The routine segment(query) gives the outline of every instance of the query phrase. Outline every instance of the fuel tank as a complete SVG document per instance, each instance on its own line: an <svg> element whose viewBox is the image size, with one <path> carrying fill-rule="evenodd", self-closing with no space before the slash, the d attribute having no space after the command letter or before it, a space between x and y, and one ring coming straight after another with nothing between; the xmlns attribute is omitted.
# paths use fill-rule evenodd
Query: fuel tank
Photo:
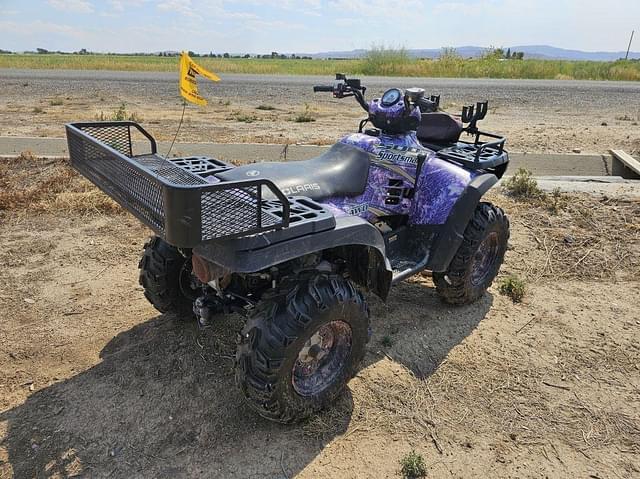
<svg viewBox="0 0 640 479"><path fill-rule="evenodd" d="M362 217L373 223L390 216L403 215L407 217L407 223L414 225L439 225L445 222L453 206L476 173L437 157L435 152L421 145L414 132L397 135L382 134L375 136L360 133L350 134L341 139L340 143L352 145L367 151L371 157L368 181L364 193L354 197L333 197L322 201L337 215L353 215Z"/></svg>

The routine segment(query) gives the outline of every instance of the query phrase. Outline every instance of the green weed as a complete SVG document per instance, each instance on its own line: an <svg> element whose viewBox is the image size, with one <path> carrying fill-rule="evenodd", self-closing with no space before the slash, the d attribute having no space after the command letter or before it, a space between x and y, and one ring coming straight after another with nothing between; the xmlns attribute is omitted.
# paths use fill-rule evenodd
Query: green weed
<svg viewBox="0 0 640 479"><path fill-rule="evenodd" d="M249 123L253 123L258 119L255 115L243 113L239 113L235 114L234 119L239 122Z"/></svg>
<svg viewBox="0 0 640 479"><path fill-rule="evenodd" d="M134 112L129 113L126 108L126 104L123 102L118 108L109 115L101 111L100 113L96 115L96 121L125 121L142 122L142 117L138 113Z"/></svg>
<svg viewBox="0 0 640 479"><path fill-rule="evenodd" d="M427 474L427 468L422 455L412 450L410 453L403 457L400 461L401 468L400 472L403 477L407 479L415 479L425 477Z"/></svg>
<svg viewBox="0 0 640 479"><path fill-rule="evenodd" d="M544 192L540 189L536 180L532 175L532 173L524 168L519 168L514 175L504 181L502 187L509 196L520 199L537 199L544 196Z"/></svg>
<svg viewBox="0 0 640 479"><path fill-rule="evenodd" d="M549 195L544 195L545 205L548 210L553 214L556 214L567 206L568 202L567 196L562 193L559 187L556 187Z"/></svg>
<svg viewBox="0 0 640 479"><path fill-rule="evenodd" d="M522 302L526 292L526 287L524 281L515 276L509 276L503 279L502 279L499 285L499 292L503 295L507 296L512 299L513 303L518 303Z"/></svg>
<svg viewBox="0 0 640 479"><path fill-rule="evenodd" d="M305 110L294 117L294 121L299 123L303 123L312 122L316 121L315 114L308 104L305 104Z"/></svg>

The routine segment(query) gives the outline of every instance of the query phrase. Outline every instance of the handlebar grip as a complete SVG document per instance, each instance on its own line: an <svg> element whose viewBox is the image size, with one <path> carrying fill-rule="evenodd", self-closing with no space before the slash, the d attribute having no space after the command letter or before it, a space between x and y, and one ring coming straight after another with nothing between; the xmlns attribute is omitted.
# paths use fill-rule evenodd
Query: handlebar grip
<svg viewBox="0 0 640 479"><path fill-rule="evenodd" d="M314 86L313 89L314 92L333 92L334 90L333 86L325 86L322 85L318 86Z"/></svg>

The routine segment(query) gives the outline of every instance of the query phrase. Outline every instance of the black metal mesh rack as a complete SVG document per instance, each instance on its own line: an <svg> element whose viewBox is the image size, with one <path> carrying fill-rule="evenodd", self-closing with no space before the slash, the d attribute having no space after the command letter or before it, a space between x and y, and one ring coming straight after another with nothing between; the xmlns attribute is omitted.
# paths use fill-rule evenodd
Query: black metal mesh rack
<svg viewBox="0 0 640 479"><path fill-rule="evenodd" d="M290 223L291 201L270 181L265 179L228 182L220 182L213 174L233 167L217 159L202 157L175 158L165 159L158 155L156 143L152 136L135 122L101 122L97 123L76 123L65 125L72 166L167 241L177 247L192 247L207 240L245 236L288 227ZM140 155L135 155L132 134L146 138L148 151ZM265 187L277 200L262 200Z"/></svg>
<svg viewBox="0 0 640 479"><path fill-rule="evenodd" d="M508 162L509 158L508 154L504 148L506 139L492 134L478 131L475 135L476 137L474 143L461 141L453 146L441 149L436 152L437 156L448 161L452 161L461 164L470 169L491 169L496 168ZM494 139L494 141L482 142L480 138L484 136L489 137Z"/></svg>

